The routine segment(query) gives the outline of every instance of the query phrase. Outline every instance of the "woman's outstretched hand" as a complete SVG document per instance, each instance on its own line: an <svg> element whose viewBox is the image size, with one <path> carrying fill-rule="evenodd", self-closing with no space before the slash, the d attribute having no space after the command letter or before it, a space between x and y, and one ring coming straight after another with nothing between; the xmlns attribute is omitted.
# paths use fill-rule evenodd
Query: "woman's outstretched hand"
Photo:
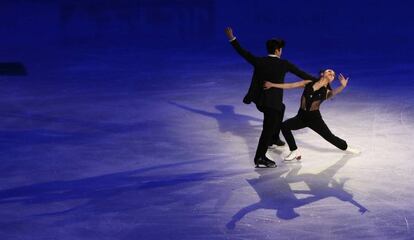
<svg viewBox="0 0 414 240"><path fill-rule="evenodd" d="M264 90L267 90L273 87L273 83L266 81L265 81L263 86Z"/></svg>
<svg viewBox="0 0 414 240"><path fill-rule="evenodd" d="M348 83L349 77L345 78L344 75L340 74L338 78L340 82L343 87L346 87Z"/></svg>

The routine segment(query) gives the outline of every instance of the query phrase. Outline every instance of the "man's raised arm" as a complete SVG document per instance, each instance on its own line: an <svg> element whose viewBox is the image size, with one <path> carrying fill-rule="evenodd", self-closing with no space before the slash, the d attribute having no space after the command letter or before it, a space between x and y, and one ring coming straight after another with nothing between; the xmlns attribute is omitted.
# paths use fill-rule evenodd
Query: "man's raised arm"
<svg viewBox="0 0 414 240"><path fill-rule="evenodd" d="M255 65L256 61L256 57L252 54L241 47L235 36L233 34L233 30L229 27L228 26L225 30L226 35L234 48L246 61L253 65Z"/></svg>

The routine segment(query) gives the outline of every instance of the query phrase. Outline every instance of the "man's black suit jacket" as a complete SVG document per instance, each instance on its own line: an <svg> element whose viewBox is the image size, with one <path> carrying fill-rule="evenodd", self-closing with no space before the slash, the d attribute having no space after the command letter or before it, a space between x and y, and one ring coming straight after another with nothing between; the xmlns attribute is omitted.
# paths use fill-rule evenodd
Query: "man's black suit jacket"
<svg viewBox="0 0 414 240"><path fill-rule="evenodd" d="M312 80L314 77L304 72L288 61L277 57L265 56L267 57L257 57L252 54L241 47L238 41L235 38L231 43L235 50L248 62L254 67L254 72L248 92L242 101L247 104L254 102L259 110L266 107L282 111L283 105L283 89L277 88L273 88L266 90L263 89L263 85L265 81L276 83L284 83L285 74L288 72L292 73L302 79L307 79Z"/></svg>

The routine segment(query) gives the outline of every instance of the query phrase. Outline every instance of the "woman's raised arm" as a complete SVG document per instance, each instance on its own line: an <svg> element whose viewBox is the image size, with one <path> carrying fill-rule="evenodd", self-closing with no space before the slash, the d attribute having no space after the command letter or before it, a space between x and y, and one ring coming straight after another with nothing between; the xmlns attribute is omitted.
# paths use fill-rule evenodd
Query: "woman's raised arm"
<svg viewBox="0 0 414 240"><path fill-rule="evenodd" d="M345 87L346 87L348 83L349 77L345 78L341 73L338 78L341 84L342 85L337 88L333 90L327 92L327 98L331 98L335 96L341 92L342 92Z"/></svg>

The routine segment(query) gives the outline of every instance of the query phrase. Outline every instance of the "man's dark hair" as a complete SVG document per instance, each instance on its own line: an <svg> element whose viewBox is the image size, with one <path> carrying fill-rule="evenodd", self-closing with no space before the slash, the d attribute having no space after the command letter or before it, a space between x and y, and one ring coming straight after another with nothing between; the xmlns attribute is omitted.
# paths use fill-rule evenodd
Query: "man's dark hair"
<svg viewBox="0 0 414 240"><path fill-rule="evenodd" d="M271 39L266 42L267 52L270 54L274 54L276 49L279 49L284 47L285 45L285 41L281 39Z"/></svg>

